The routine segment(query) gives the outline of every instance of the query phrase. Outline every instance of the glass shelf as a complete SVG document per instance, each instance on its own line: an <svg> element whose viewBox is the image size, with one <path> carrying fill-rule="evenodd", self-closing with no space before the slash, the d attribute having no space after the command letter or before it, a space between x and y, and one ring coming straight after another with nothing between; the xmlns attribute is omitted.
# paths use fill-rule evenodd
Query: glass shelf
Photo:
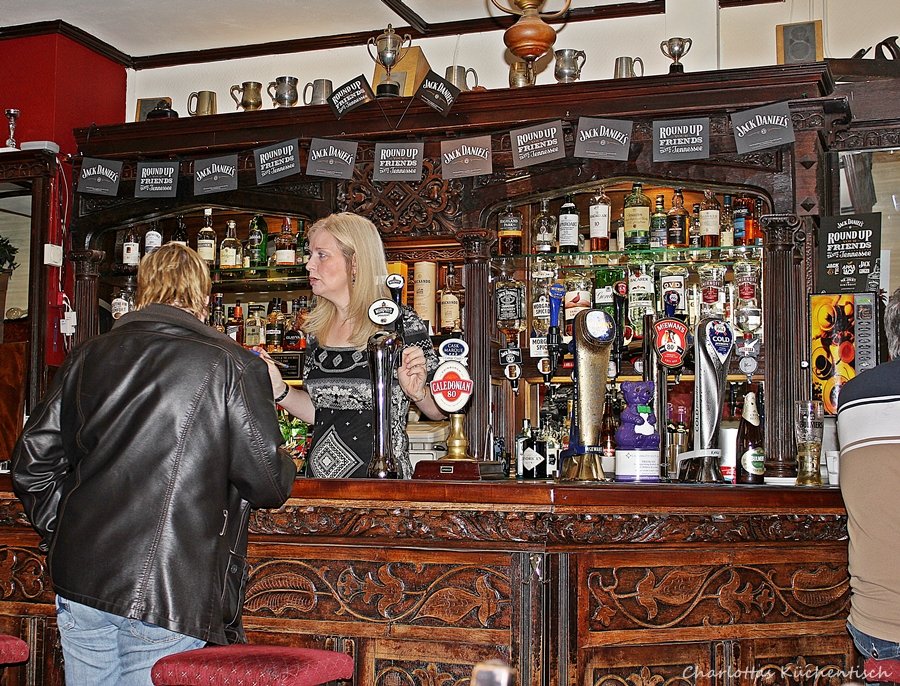
<svg viewBox="0 0 900 686"><path fill-rule="evenodd" d="M608 266L616 267L634 263L675 264L683 264L687 265L706 262L713 260L728 265L743 257L755 260L762 260L763 247L759 245L750 246L734 246L711 248L658 248L636 251L619 251L562 253L550 252L492 256L492 262L497 263L503 260L512 260L517 266L539 257L555 261L560 267L568 270L591 269Z"/></svg>
<svg viewBox="0 0 900 686"><path fill-rule="evenodd" d="M211 269L210 273L213 283L217 286L227 284L232 284L250 287L266 287L282 285L301 286L308 284L308 275L304 264L294 266L267 266L247 268L221 269Z"/></svg>

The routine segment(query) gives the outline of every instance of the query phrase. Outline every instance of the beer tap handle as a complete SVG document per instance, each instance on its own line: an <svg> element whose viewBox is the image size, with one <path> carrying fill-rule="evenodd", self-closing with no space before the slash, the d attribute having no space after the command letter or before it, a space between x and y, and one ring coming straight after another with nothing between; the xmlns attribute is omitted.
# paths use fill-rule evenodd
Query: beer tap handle
<svg viewBox="0 0 900 686"><path fill-rule="evenodd" d="M396 331L404 338L404 328L402 312L402 297L405 280L402 275L392 273L386 277L385 284L390 292L392 301L396 304L401 313L394 325Z"/></svg>
<svg viewBox="0 0 900 686"><path fill-rule="evenodd" d="M550 365L549 374L552 378L565 352L563 345L560 324L560 316L563 299L565 295L565 288L562 284L554 283L549 287L550 305L550 319L547 337L547 348Z"/></svg>
<svg viewBox="0 0 900 686"><path fill-rule="evenodd" d="M612 378L616 377L621 369L624 356L625 348L624 338L625 334L625 315L627 304L627 281L620 281L615 284L613 291L613 308L616 331L612 352L612 358L614 362L614 368Z"/></svg>

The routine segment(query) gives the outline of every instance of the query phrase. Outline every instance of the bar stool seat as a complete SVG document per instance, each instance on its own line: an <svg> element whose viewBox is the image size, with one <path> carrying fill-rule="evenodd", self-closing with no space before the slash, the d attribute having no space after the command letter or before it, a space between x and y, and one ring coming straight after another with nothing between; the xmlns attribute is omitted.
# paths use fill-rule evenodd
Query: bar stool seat
<svg viewBox="0 0 900 686"><path fill-rule="evenodd" d="M864 665L864 674L867 682L872 683L891 684L900 683L900 659L878 660L871 658L866 658Z"/></svg>
<svg viewBox="0 0 900 686"><path fill-rule="evenodd" d="M17 637L5 634L0 634L0 667L11 664L21 663L27 661L29 657L29 648L27 643L21 639Z"/></svg>
<svg viewBox="0 0 900 686"><path fill-rule="evenodd" d="M343 653L323 650L266 645L238 645L208 647L170 655L157 661L150 673L154 686L260 686L316 686L334 680L352 678L354 666L353 658Z"/></svg>

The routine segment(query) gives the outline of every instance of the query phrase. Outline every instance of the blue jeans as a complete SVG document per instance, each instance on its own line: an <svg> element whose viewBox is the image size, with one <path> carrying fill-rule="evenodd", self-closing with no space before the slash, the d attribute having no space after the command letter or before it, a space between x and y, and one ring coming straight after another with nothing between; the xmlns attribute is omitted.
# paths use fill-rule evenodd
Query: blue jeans
<svg viewBox="0 0 900 686"><path fill-rule="evenodd" d="M67 686L152 686L150 675L154 663L164 656L202 647L205 641L168 630L154 625L108 613L56 596L57 620L61 638Z"/></svg>
<svg viewBox="0 0 900 686"><path fill-rule="evenodd" d="M870 657L879 660L894 660L900 658L900 643L895 642L882 639L871 636L859 630L847 621L847 628L859 652L866 658Z"/></svg>

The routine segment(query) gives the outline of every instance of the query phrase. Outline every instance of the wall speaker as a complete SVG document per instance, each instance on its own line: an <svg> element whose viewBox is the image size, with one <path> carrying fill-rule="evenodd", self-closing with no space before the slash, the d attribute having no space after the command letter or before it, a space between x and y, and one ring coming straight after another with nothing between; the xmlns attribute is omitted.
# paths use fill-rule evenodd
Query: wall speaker
<svg viewBox="0 0 900 686"><path fill-rule="evenodd" d="M814 21L776 25L776 41L778 64L789 64L821 61L824 57L822 25L821 19Z"/></svg>

